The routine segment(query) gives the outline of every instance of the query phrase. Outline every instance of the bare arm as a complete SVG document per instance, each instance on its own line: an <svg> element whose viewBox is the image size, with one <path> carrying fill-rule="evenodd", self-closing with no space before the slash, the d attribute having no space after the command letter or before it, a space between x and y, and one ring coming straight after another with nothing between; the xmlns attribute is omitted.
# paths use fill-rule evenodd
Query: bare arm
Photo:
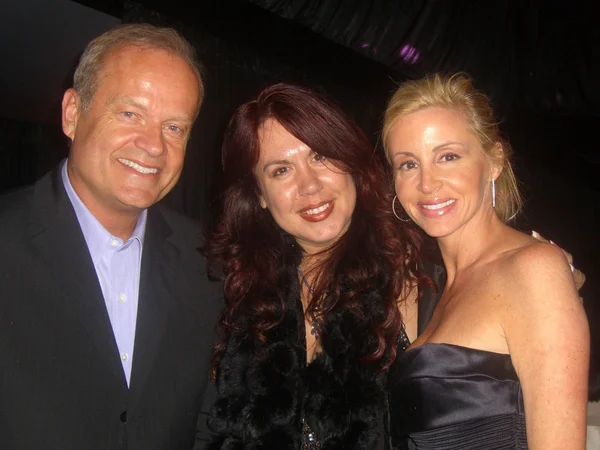
<svg viewBox="0 0 600 450"><path fill-rule="evenodd" d="M510 286L503 296L503 302L506 306L503 324L510 354L523 388L528 440L530 449L548 450L585 449L587 393L589 357L589 332L587 320L577 292L569 266L559 248L546 244L534 244L518 253L507 272L506 286Z"/></svg>

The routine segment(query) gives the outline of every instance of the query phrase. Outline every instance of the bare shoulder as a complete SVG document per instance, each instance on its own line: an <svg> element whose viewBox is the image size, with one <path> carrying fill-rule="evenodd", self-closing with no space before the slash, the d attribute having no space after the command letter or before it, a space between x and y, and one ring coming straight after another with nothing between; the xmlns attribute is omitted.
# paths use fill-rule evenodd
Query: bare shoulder
<svg viewBox="0 0 600 450"><path fill-rule="evenodd" d="M554 245L541 242L523 235L524 239L520 239L517 245L513 246L503 253L495 264L494 277L497 283L496 287L503 317L502 322L508 326L507 322L526 320L534 321L547 319L549 314L567 309L576 311L580 314L584 314L571 271L568 262L561 249Z"/></svg>
<svg viewBox="0 0 600 450"><path fill-rule="evenodd" d="M506 253L499 265L500 273L503 277L510 281L510 285L517 289L534 290L554 285L561 285L572 288L574 293L576 292L575 286L568 262L561 249L554 245L532 240Z"/></svg>
<svg viewBox="0 0 600 450"><path fill-rule="evenodd" d="M499 272L502 323L508 339L527 335L532 343L554 334L559 330L564 333L572 332L572 327L576 324L581 330L585 329L586 317L573 278L569 265L561 249L554 245L532 240L506 253L498 264Z"/></svg>

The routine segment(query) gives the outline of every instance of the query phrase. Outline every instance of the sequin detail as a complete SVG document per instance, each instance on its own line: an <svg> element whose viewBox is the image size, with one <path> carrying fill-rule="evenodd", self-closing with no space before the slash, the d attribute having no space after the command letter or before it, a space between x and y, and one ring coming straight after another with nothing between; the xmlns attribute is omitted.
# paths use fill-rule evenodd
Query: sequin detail
<svg viewBox="0 0 600 450"><path fill-rule="evenodd" d="M303 417L302 422L302 445L301 450L321 450L322 446L321 442L305 420Z"/></svg>
<svg viewBox="0 0 600 450"><path fill-rule="evenodd" d="M398 335L398 347L401 351L405 351L410 345L411 344L406 332L404 324L403 323L400 331Z"/></svg>
<svg viewBox="0 0 600 450"><path fill-rule="evenodd" d="M320 340L320 332L323 327L323 322L321 318L318 314L320 314L320 308L316 306L315 311L316 316L310 323L311 331L311 335L315 335L315 339ZM307 288L312 297L314 295L314 291L312 287L309 283L300 267L298 267L297 271L300 276L303 283Z"/></svg>

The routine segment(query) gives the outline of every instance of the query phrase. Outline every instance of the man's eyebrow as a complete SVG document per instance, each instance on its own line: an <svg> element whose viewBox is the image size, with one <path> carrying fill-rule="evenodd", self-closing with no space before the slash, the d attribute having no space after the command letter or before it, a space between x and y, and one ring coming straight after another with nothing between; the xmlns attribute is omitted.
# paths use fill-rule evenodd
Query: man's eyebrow
<svg viewBox="0 0 600 450"><path fill-rule="evenodd" d="M117 100L117 103L124 104L136 107L141 109L146 110L146 105L142 102L134 98L130 97L122 97Z"/></svg>
<svg viewBox="0 0 600 450"><path fill-rule="evenodd" d="M190 117L182 116L173 116L170 120L178 122L182 122L187 124L191 124L193 121Z"/></svg>
<svg viewBox="0 0 600 450"><path fill-rule="evenodd" d="M133 106L142 110L145 111L147 110L146 106L143 102L136 99L132 97L123 97L119 99L118 98L117 103L122 104ZM186 116L177 115L168 119L171 121L182 122L186 124L189 124L193 123L193 119Z"/></svg>

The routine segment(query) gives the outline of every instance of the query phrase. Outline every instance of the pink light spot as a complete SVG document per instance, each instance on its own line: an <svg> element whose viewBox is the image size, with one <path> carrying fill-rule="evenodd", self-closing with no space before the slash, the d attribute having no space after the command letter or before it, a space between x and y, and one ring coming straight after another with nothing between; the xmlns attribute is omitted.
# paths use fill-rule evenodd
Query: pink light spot
<svg viewBox="0 0 600 450"><path fill-rule="evenodd" d="M411 64L415 64L418 60L420 56L420 52L413 46L406 43L399 51L399 55L404 62Z"/></svg>

